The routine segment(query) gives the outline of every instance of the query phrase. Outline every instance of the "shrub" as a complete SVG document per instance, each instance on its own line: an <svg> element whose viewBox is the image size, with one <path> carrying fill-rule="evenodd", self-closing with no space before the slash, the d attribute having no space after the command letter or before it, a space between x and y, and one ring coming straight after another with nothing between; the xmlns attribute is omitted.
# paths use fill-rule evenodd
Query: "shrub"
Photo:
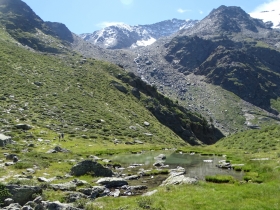
<svg viewBox="0 0 280 210"><path fill-rule="evenodd" d="M10 196L11 196L10 192L9 191L4 184L0 183L0 205L2 205L5 199L9 197Z"/></svg>
<svg viewBox="0 0 280 210"><path fill-rule="evenodd" d="M205 179L207 182L220 183L232 183L234 182L234 178L232 176L226 175L217 175L213 176L206 176Z"/></svg>

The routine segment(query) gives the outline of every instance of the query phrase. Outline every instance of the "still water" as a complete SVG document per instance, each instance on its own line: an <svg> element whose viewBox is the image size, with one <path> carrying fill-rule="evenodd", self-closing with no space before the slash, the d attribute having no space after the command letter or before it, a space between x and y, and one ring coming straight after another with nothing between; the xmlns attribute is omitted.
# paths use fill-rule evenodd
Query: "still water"
<svg viewBox="0 0 280 210"><path fill-rule="evenodd" d="M191 177L195 177L200 180L204 180L206 175L230 175L238 180L242 180L243 176L243 172L237 172L233 170L227 169L221 169L215 166L219 164L219 160L225 160L225 158L221 156L204 156L197 154L180 154L173 151L148 151L141 154L125 154L117 155L111 160L121 163L123 167L127 167L132 164L143 164L141 167L144 169L149 169L156 168L152 165L157 161L153 158L161 154L166 154L166 160L163 160L165 165L169 165L168 169L173 169L178 167L178 166L182 167L186 169L186 176ZM207 160L207 162L204 161Z"/></svg>

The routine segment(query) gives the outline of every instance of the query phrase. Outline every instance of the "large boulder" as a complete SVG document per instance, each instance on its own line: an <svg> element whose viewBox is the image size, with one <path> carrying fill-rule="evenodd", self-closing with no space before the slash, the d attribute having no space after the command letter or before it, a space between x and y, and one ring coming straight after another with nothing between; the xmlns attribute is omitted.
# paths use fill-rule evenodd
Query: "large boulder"
<svg viewBox="0 0 280 210"><path fill-rule="evenodd" d="M165 154L161 154L155 157L154 158L154 159L159 160L165 160L166 159L166 155Z"/></svg>
<svg viewBox="0 0 280 210"><path fill-rule="evenodd" d="M71 175L77 176L81 176L87 174L91 174L95 176L102 177L112 177L113 173L110 169L106 168L99 163L95 162L97 161L89 160L85 160L81 162L80 162L71 168Z"/></svg>
<svg viewBox="0 0 280 210"><path fill-rule="evenodd" d="M128 185L128 183L125 179L121 178L110 177L107 177L99 179L96 183L102 185L103 185L109 188L114 187L120 187L126 185Z"/></svg>
<svg viewBox="0 0 280 210"><path fill-rule="evenodd" d="M23 207L19 204L17 203L13 203L1 209L4 210L21 210L22 208Z"/></svg>
<svg viewBox="0 0 280 210"><path fill-rule="evenodd" d="M11 185L7 185L6 188L8 189L12 196L11 197L14 201L16 203L20 203L18 204L23 205L29 201L33 200L33 195L36 194L42 194L42 188L37 186L29 186Z"/></svg>
<svg viewBox="0 0 280 210"><path fill-rule="evenodd" d="M14 126L18 129L27 130L33 129L32 128L32 126L27 124L18 124Z"/></svg>
<svg viewBox="0 0 280 210"><path fill-rule="evenodd" d="M163 182L161 185L162 186L173 185L190 184L194 184L198 183L198 180L194 178L187 177L183 175L178 175L180 176L170 176L164 181Z"/></svg>
<svg viewBox="0 0 280 210"><path fill-rule="evenodd" d="M57 184L50 184L50 188L51 188L56 191L76 191L76 185L70 182L69 183Z"/></svg>
<svg viewBox="0 0 280 210"><path fill-rule="evenodd" d="M1 133L0 134L0 147L5 147L7 144L11 144L12 142L12 140L10 136L7 136Z"/></svg>
<svg viewBox="0 0 280 210"><path fill-rule="evenodd" d="M74 207L70 204L67 204L61 203L58 201L51 202L49 201L42 201L41 203L37 205L35 209L50 210L82 210L79 208Z"/></svg>

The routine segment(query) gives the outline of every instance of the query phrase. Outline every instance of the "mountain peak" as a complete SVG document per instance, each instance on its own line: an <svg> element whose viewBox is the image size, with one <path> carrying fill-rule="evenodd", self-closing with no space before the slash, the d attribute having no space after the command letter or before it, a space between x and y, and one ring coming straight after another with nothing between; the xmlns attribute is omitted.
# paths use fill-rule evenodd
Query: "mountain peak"
<svg viewBox="0 0 280 210"><path fill-rule="evenodd" d="M267 26L261 21L253 18L242 9L236 6L226 6L222 5L216 9L213 9L208 16L207 16L194 27L191 31L189 30L183 32L184 34L191 35L195 34L205 36L203 35L208 35L236 33L244 32L245 33L252 32L257 33L259 30L259 28L266 28Z"/></svg>

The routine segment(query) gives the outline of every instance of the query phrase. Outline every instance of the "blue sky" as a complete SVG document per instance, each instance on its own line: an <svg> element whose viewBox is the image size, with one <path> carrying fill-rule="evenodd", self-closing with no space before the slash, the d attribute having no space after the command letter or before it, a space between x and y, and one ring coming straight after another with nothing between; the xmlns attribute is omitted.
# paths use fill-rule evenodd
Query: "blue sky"
<svg viewBox="0 0 280 210"><path fill-rule="evenodd" d="M264 5L268 5L272 2L276 3L280 6L277 2L280 2L280 0L199 0L22 0L32 8L34 12L38 15L45 21L62 22L73 32L77 34L96 31L115 22L122 22L130 25L149 24L173 18L184 19L196 19L201 20L213 9L219 7L220 5L233 6L239 6L247 12L250 13L256 10L260 10Z"/></svg>

